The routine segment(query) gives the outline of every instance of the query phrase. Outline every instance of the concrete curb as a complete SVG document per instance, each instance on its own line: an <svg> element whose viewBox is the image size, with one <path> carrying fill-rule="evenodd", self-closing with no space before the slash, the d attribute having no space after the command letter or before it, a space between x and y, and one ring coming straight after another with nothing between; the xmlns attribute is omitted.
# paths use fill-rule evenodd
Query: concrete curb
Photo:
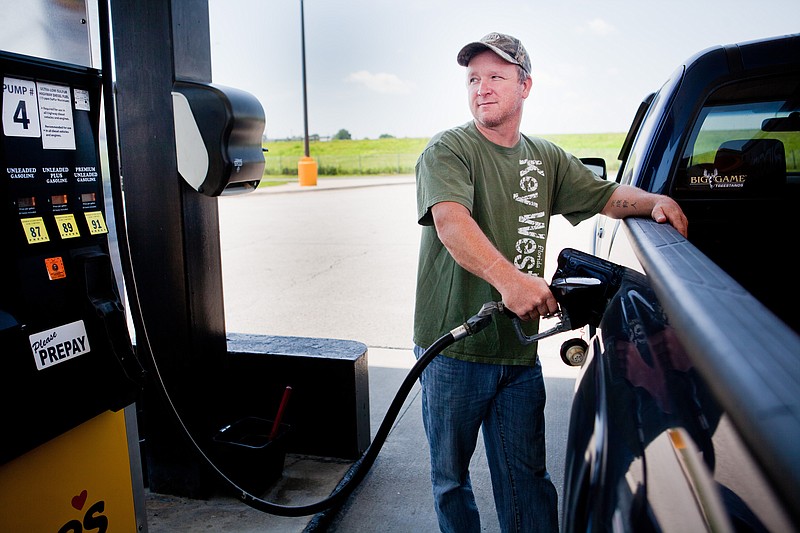
<svg viewBox="0 0 800 533"><path fill-rule="evenodd" d="M326 177L318 178L317 185L309 186L301 186L297 180L289 181L285 184L259 187L255 192L257 194L274 194L297 193L316 192L326 190L338 190L348 188L357 188L392 185L402 185L413 184L415 181L415 175L389 175L385 176L364 176L342 177Z"/></svg>

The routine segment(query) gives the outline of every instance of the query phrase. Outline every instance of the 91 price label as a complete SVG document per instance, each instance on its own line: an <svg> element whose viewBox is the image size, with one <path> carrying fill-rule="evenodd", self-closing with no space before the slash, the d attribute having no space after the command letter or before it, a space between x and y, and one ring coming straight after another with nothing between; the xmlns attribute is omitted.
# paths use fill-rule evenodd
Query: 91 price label
<svg viewBox="0 0 800 533"><path fill-rule="evenodd" d="M108 230L104 221L103 214L99 211L84 212L89 229L89 230L92 235L103 234L108 233Z"/></svg>

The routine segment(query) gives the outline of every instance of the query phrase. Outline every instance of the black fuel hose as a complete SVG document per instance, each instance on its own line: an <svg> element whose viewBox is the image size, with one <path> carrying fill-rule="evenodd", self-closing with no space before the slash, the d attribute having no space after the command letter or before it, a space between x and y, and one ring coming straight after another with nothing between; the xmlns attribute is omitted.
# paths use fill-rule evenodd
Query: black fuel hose
<svg viewBox="0 0 800 533"><path fill-rule="evenodd" d="M288 506L280 505L260 499L237 487L240 492L239 499L251 507L270 514L293 517L314 514L318 512L340 506L362 481L374 463L408 395L428 364L446 348L461 338L474 334L486 327L491 322L493 312L502 310L502 304L491 302L484 305L479 312L462 325L443 335L424 351L402 382L384 417L374 439L359 459L353 463L343 477L341 482L327 498L315 503L299 506ZM223 477L232 485L236 485L220 472Z"/></svg>

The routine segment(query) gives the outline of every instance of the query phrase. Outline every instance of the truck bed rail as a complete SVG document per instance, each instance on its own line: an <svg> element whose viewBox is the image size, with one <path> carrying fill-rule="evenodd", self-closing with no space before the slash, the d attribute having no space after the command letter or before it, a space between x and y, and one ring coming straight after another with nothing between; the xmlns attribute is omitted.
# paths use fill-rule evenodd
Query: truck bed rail
<svg viewBox="0 0 800 533"><path fill-rule="evenodd" d="M800 364L800 336L757 300L738 283L669 225L640 218L631 218L623 221L631 243L669 319L692 361L707 383L753 453L797 517L800 512ZM780 280L776 279L776 291L781 291Z"/></svg>

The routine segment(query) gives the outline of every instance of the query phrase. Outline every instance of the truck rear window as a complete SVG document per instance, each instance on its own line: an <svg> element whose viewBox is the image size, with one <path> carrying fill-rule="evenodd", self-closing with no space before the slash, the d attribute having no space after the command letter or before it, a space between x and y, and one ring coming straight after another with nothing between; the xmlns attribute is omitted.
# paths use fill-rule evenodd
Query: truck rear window
<svg viewBox="0 0 800 533"><path fill-rule="evenodd" d="M800 81L794 76L785 79L751 80L729 85L716 91L706 102L699 114L683 155L676 179L674 193L677 198L772 197L781 196L800 187Z"/></svg>

